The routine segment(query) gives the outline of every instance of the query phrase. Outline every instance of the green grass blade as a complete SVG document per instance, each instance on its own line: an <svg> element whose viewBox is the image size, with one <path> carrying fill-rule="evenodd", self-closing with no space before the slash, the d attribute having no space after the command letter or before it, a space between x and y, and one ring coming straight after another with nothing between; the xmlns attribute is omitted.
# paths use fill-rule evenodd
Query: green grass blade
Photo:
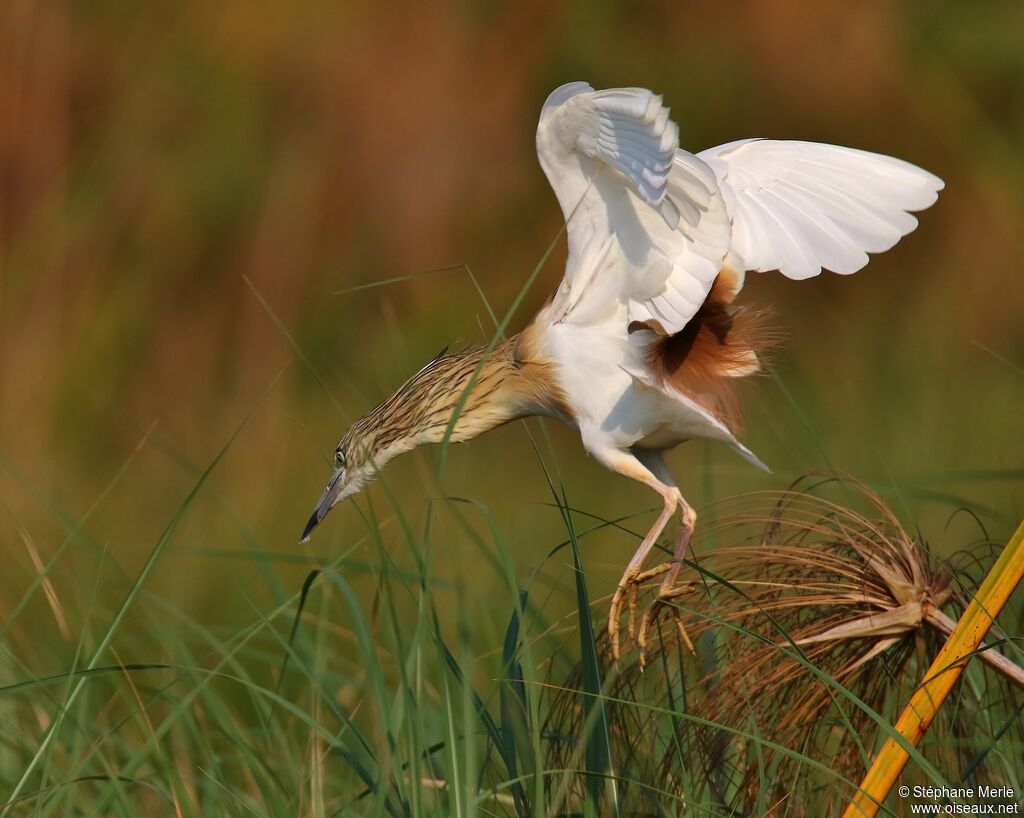
<svg viewBox="0 0 1024 818"><path fill-rule="evenodd" d="M278 381L285 370L282 369L267 388L256 404L246 415L204 471L177 509L158 540L95 650L85 669L90 670L98 666L100 658L107 650L131 606L188 509L209 476ZM16 800L24 789L32 774L46 753L53 739L59 730L65 716L81 693L85 683L83 678L77 682L71 690L63 706L54 716L40 743L38 748L9 797L10 801ZM9 807L0 812L0 818L8 813Z"/></svg>
<svg viewBox="0 0 1024 818"><path fill-rule="evenodd" d="M527 591L520 591L519 606L513 610L505 635L502 648L503 672L499 693L503 755L509 778L516 779L519 775L519 745L525 744L529 731L523 673L519 657L520 611L527 607ZM529 815L530 809L525 790L521 783L516 783L511 790L518 816ZM530 756L524 753L524 763L528 763Z"/></svg>
<svg viewBox="0 0 1024 818"><path fill-rule="evenodd" d="M564 510L563 515L568 533L575 577L582 670L582 693L586 716L583 740L585 744L584 758L587 775L586 815L591 816L604 815L603 804L606 786L610 787L611 814L619 816L618 786L614 775L609 725L603 694L603 676L597 648L589 598L574 527L569 513ZM565 509L568 504L564 496L560 500Z"/></svg>

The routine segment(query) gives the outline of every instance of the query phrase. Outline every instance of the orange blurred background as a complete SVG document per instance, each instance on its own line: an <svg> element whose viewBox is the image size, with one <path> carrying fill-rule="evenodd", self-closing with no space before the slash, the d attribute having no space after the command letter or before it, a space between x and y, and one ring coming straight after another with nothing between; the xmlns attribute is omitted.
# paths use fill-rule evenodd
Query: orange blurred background
<svg viewBox="0 0 1024 818"><path fill-rule="evenodd" d="M790 282L775 274L749 275L744 301L773 304L788 338L773 371L745 389L748 444L777 471L766 477L709 443L685 446L671 459L682 487L698 506L735 491L780 488L808 468L837 467L884 490L910 526L918 522L942 552L966 542L943 532L957 507L973 509L997 539L1024 513L1024 48L1024 5L1014 2L976 4L890 3L497 3L45 3L11 0L0 6L0 545L10 567L0 586L0 607L34 576L33 548L45 559L102 493L149 429L148 443L82 529L130 574L135 571L204 468L254 405L254 414L194 503L151 585L192 607L230 606L224 581L255 592L258 552L280 564L277 580L294 592L308 566L347 550L366 532L359 510L377 509L400 562L409 562L380 484L331 518L308 546L294 544L327 474L326 460L343 428L449 342L482 342L494 328L465 270L432 273L380 287L352 288L450 265L466 264L500 316L558 233L562 217L536 161L533 140L539 106L555 85L581 78L598 87L639 84L663 93L692 151L747 135L828 141L900 156L943 176L948 186L915 232L856 276ZM523 425L513 424L451 453L437 484L430 450L389 466L388 479L415 529L440 495L470 496L488 507L516 554L523 578L564 535ZM553 449L573 505L611 517L650 509L655 499L586 459L572 430L551 427ZM482 592L497 583L475 549L440 522L433 570L449 580L474 580ZM585 547L597 594L608 591L636 544L621 532L605 532ZM82 547L60 563L54 577L65 590L88 596L95 576L109 576ZM518 329L557 281L565 252L559 247L511 325Z"/></svg>

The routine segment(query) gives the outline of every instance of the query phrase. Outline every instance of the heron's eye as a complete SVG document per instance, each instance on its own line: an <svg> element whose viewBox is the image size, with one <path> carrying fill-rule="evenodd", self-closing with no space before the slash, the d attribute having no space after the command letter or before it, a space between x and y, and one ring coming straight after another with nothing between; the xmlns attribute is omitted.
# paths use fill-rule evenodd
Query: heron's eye
<svg viewBox="0 0 1024 818"><path fill-rule="evenodd" d="M340 449L336 450L334 458L334 464L336 468L340 469L345 467L345 457Z"/></svg>

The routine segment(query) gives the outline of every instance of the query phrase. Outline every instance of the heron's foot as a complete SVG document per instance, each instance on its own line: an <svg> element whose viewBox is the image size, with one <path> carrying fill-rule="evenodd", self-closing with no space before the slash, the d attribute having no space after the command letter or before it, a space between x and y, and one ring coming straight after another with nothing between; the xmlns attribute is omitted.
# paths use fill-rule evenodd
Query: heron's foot
<svg viewBox="0 0 1024 818"><path fill-rule="evenodd" d="M642 616L639 633L636 629L636 612L639 589L649 581L671 571L678 564L674 561L669 561L646 570L628 569L621 579L612 599L609 611L608 632L611 642L613 660L618 661L621 652L620 637L621 620L624 605L627 611L627 636L630 641L636 641L640 652L641 668L644 662L643 650L647 632L656 617L655 609L661 607L666 602L694 591L694 583L681 583L667 588L663 585L656 600L647 608ZM682 639L692 652L693 646L682 624L678 610L669 605L673 611Z"/></svg>
<svg viewBox="0 0 1024 818"><path fill-rule="evenodd" d="M644 669L648 634L657 621L662 609L668 609L671 613L678 632L679 640L691 653L695 652L694 645L687 632L683 620L682 612L672 603L680 597L693 593L697 590L697 582L682 582L668 587L662 586L656 599L647 607L642 616L636 638L639 655L640 670ZM666 563L651 570L662 574L670 571L674 563Z"/></svg>
<svg viewBox="0 0 1024 818"><path fill-rule="evenodd" d="M620 580L612 599L609 610L607 629L611 644L613 660L617 662L620 656L620 629L623 606L628 605L627 633L631 641L633 637L637 592L640 583L638 579L642 573L638 568L628 568Z"/></svg>

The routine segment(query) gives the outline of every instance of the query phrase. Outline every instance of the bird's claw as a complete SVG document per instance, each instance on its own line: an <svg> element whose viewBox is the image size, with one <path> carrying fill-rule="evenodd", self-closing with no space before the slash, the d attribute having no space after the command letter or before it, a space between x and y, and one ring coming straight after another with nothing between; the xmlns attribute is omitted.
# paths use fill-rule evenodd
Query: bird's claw
<svg viewBox="0 0 1024 818"><path fill-rule="evenodd" d="M617 662L620 656L620 622L624 600L628 605L627 633L631 641L633 637L637 595L638 579L642 572L637 569L630 569L624 574L617 587L610 604L608 620L608 633L612 648L612 657Z"/></svg>
<svg viewBox="0 0 1024 818"><path fill-rule="evenodd" d="M656 620L659 609L678 597L691 593L695 590L693 583L683 583L660 589L657 597L647 608L641 617L639 630L635 628L638 590L645 583L672 570L676 563L669 561L646 570L631 569L624 574L613 596L609 611L608 630L612 648L612 657L617 662L620 656L620 623L624 601L627 606L627 633L629 640L637 643L641 670L645 663L645 647L648 632ZM681 640L692 653L694 648L683 624L680 612L670 605Z"/></svg>
<svg viewBox="0 0 1024 818"><path fill-rule="evenodd" d="M685 582L659 591L657 598L646 608L641 619L639 629L637 633L636 642L638 648L640 669L643 670L646 662L646 649L648 633L652 625L656 623L658 615L663 607L668 607L672 612L673 619L677 629L680 640L692 654L696 651L685 627L681 611L670 602L680 597L695 592L696 588L695 583Z"/></svg>

